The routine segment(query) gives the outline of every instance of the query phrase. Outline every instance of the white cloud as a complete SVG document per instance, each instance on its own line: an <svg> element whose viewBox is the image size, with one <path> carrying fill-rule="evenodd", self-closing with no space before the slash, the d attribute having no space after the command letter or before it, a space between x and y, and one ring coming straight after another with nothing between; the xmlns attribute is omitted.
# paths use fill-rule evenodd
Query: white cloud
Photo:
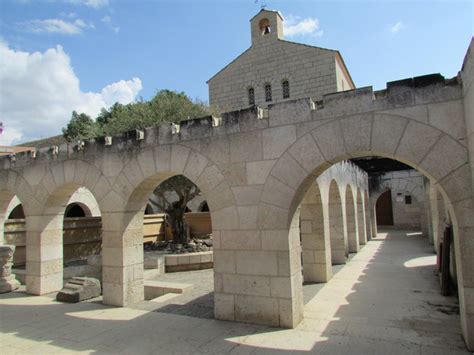
<svg viewBox="0 0 474 355"><path fill-rule="evenodd" d="M285 18L284 25L284 34L289 37L296 36L300 36L309 35L315 37L319 37L323 35L323 30L320 29L319 19L310 17L302 19L301 17L297 16L290 15Z"/></svg>
<svg viewBox="0 0 474 355"><path fill-rule="evenodd" d="M97 9L108 5L109 4L109 0L66 0L67 2L80 5L83 5Z"/></svg>
<svg viewBox="0 0 474 355"><path fill-rule="evenodd" d="M389 29L392 34L395 34L406 28L406 26L402 23L404 22L399 21L394 24L389 26Z"/></svg>
<svg viewBox="0 0 474 355"><path fill-rule="evenodd" d="M51 19L41 20L35 19L37 20L31 20L20 24L25 31L36 33L52 33L73 35L82 33L84 29L89 28L94 28L94 25L91 23L87 23L81 19L77 19L71 22L65 21L61 19Z"/></svg>
<svg viewBox="0 0 474 355"><path fill-rule="evenodd" d="M134 101L142 88L142 84L140 79L123 80L107 85L99 92L81 92L79 79L74 72L69 57L60 46L46 50L44 53L36 52L32 53L17 51L10 48L6 43L0 42L0 120L4 126L4 132L0 137L0 144L14 144L35 139L47 137L61 133L61 128L65 126L70 119L72 110L86 113L93 117L97 115L102 107L109 107L117 101L124 104Z"/></svg>
<svg viewBox="0 0 474 355"><path fill-rule="evenodd" d="M17 129L13 127L4 127L3 131L4 132L0 134L0 145L4 145L9 146L13 145L17 142L20 142L22 137L22 132Z"/></svg>

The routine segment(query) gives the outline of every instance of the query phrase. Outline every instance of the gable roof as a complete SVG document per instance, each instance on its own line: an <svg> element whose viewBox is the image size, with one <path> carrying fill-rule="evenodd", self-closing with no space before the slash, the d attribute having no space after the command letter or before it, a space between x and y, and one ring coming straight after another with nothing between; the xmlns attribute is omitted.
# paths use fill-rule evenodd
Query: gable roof
<svg viewBox="0 0 474 355"><path fill-rule="evenodd" d="M276 13L281 19L282 20L284 21L284 19L280 13L279 11L273 10L269 10L264 8L263 7L260 11L249 20L251 22L252 20L263 12L267 12Z"/></svg>

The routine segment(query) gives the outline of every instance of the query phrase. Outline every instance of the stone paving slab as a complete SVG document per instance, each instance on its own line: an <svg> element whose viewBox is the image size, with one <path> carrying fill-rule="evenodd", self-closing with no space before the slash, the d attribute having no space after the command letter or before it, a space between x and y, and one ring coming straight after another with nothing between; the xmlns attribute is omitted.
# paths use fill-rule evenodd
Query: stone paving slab
<svg viewBox="0 0 474 355"><path fill-rule="evenodd" d="M20 292L0 295L0 334L1 354L223 354L287 354L307 352L321 354L451 354L468 354L461 337L459 317L455 297L442 297L433 271L435 259L425 238L408 237L403 233L392 231L370 242L305 305L305 320L295 329L279 329L240 323L226 322L134 308L115 308L92 302L65 304L57 302L50 296L30 296ZM393 265L399 272L392 272L388 265ZM178 277L182 282L189 276L182 275ZM399 290L394 285L404 285Z"/></svg>

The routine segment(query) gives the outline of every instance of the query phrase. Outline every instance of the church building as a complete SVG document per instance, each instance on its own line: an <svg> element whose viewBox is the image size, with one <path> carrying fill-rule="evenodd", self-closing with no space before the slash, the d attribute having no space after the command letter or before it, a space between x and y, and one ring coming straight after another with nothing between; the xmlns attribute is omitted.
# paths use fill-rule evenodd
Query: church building
<svg viewBox="0 0 474 355"><path fill-rule="evenodd" d="M355 89L354 83L339 51L288 41L284 39L283 17L279 12L263 9L250 20L252 46L208 80L210 104L225 112L241 109L256 105L263 107L285 101L310 97L314 101L322 100L322 95L334 92Z"/></svg>

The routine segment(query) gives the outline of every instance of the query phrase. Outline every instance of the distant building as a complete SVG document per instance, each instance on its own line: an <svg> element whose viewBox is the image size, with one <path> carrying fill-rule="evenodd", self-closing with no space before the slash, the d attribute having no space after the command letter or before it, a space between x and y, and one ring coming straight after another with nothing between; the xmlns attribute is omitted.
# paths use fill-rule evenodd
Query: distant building
<svg viewBox="0 0 474 355"><path fill-rule="evenodd" d="M35 151L35 148L33 147L17 146L0 146L0 156L8 156L23 152L31 151Z"/></svg>
<svg viewBox="0 0 474 355"><path fill-rule="evenodd" d="M352 79L339 51L322 48L288 41L284 40L283 17L276 11L262 10L250 20L252 46L208 80L210 104L224 111L236 110L255 105L266 107L270 104L310 97L316 101L321 99L324 94L340 91L354 89L355 85Z"/></svg>

